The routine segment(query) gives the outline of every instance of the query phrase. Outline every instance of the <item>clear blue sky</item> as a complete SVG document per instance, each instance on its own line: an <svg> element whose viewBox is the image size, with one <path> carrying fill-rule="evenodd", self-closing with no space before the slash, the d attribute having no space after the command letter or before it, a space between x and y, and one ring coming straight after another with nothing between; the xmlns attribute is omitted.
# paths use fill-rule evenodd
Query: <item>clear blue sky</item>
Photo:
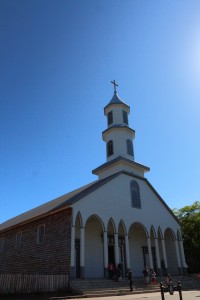
<svg viewBox="0 0 200 300"><path fill-rule="evenodd" d="M113 88L109 81L115 79L119 85L118 94L131 108L129 124L136 132L134 143L136 161L150 167L151 171L145 175L161 196L171 208L179 208L192 203L200 198L200 0L171 0L165 1L135 0L0 0L0 187L0 223L12 217L97 179L90 171L106 161L105 145L100 134L107 126L103 110L113 95Z"/></svg>

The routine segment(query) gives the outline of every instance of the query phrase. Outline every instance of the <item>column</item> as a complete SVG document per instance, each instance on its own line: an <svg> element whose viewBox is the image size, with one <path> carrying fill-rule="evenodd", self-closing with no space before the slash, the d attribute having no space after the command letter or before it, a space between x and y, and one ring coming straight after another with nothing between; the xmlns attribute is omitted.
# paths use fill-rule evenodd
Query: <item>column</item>
<svg viewBox="0 0 200 300"><path fill-rule="evenodd" d="M168 266L166 252L165 244L164 239L161 239L162 247L163 258L165 265L165 272L168 273Z"/></svg>
<svg viewBox="0 0 200 300"><path fill-rule="evenodd" d="M155 245L156 251L156 257L157 271L157 275L160 276L161 276L161 271L160 256L158 242L158 238L154 238Z"/></svg>
<svg viewBox="0 0 200 300"><path fill-rule="evenodd" d="M108 244L107 231L104 231L103 235L103 239L104 253L104 277L107 278L108 278Z"/></svg>
<svg viewBox="0 0 200 300"><path fill-rule="evenodd" d="M180 257L179 256L178 244L177 240L174 240L176 252L177 261L178 265L178 273L180 276L182 272L181 271Z"/></svg>
<svg viewBox="0 0 200 300"><path fill-rule="evenodd" d="M71 278L75 278L75 265L74 267L75 261L75 228L73 225L71 228L71 260L70 264L71 264L70 268Z"/></svg>
<svg viewBox="0 0 200 300"><path fill-rule="evenodd" d="M185 257L183 245L183 241L181 239L179 242L180 246L182 261L183 273L184 275L187 274L187 265L185 261Z"/></svg>
<svg viewBox="0 0 200 300"><path fill-rule="evenodd" d="M150 238L147 238L148 247L149 261L150 265L150 269L153 269L153 262L152 258L151 243Z"/></svg>
<svg viewBox="0 0 200 300"><path fill-rule="evenodd" d="M80 229L80 270L81 278L84 278L85 264L85 229L86 228L82 227Z"/></svg>
<svg viewBox="0 0 200 300"><path fill-rule="evenodd" d="M130 271L131 268L130 263L130 257L129 248L129 244L128 235L125 235L125 243L126 257L127 271Z"/></svg>
<svg viewBox="0 0 200 300"><path fill-rule="evenodd" d="M116 232L114 235L115 249L115 260L116 268L119 262L119 246L118 239L118 235Z"/></svg>

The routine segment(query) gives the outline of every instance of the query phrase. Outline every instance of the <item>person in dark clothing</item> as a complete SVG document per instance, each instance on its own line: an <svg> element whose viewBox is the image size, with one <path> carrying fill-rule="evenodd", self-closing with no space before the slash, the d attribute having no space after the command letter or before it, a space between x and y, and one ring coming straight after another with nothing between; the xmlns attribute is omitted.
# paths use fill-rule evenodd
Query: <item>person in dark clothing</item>
<svg viewBox="0 0 200 300"><path fill-rule="evenodd" d="M109 274L109 278L112 279L113 279L114 271L114 264L113 263L109 263L108 268Z"/></svg>
<svg viewBox="0 0 200 300"><path fill-rule="evenodd" d="M119 281L119 279L121 276L121 267L119 263L116 270L116 280Z"/></svg>
<svg viewBox="0 0 200 300"><path fill-rule="evenodd" d="M132 273L130 270L127 276L127 280L129 281L130 291L133 291L132 283L133 285Z"/></svg>
<svg viewBox="0 0 200 300"><path fill-rule="evenodd" d="M163 274L163 276L164 276L168 275L166 273L166 269L164 259L162 259L161 262L161 266Z"/></svg>
<svg viewBox="0 0 200 300"><path fill-rule="evenodd" d="M148 285L149 283L149 272L146 266L143 270L143 275L145 279L145 284Z"/></svg>

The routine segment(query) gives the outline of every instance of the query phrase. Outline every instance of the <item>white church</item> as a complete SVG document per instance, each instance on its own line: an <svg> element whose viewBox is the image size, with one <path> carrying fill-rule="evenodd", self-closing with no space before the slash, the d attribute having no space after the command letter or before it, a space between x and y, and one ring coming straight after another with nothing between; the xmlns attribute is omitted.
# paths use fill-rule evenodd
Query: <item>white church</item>
<svg viewBox="0 0 200 300"><path fill-rule="evenodd" d="M0 258L1 262L0 273L10 272L45 273L49 274L54 273L60 274L69 273L71 278L108 278L108 266L110 262L115 265L122 264L122 277L125 277L127 271L131 270L134 276L142 276L142 270L146 267L155 270L158 275L162 275L162 266L172 275L186 274L186 267L180 224L176 217L155 189L145 177L145 173L150 171L149 167L143 165L135 161L133 142L135 135L135 131L129 127L129 119L130 108L118 95L116 89L117 84L113 80L114 88L114 94L111 100L104 108L104 114L107 119L107 127L102 133L102 138L105 143L107 161L91 172L98 176L97 180L87 185L60 197L21 215L7 221L0 225L0 240L1 244ZM4 264L10 260L10 266ZM18 243L15 247L11 247L14 243ZM21 260L21 264L15 264Z"/></svg>
<svg viewBox="0 0 200 300"><path fill-rule="evenodd" d="M107 128L102 133L102 138L106 145L106 150L107 162L93 170L92 173L98 176L98 180L95 184L91 186L91 192L73 205L73 218L71 252L71 267L76 269L76 263L79 262L79 250L80 252L80 270L84 277L104 277L110 262L116 265L121 261L124 277L127 270L132 270L134 276L141 276L144 266L156 271L158 275L162 275L161 264L161 260L163 262L167 272L174 275L186 273L186 266L180 226L179 222L173 213L150 183L145 177L145 173L150 171L149 167L142 165L134 160L134 150L133 143L135 131L129 127L128 117L130 112L130 108L118 95L116 91L117 84L113 80L114 88L114 94L111 100L104 108L104 113L107 119ZM77 240L77 246L73 245ZM73 252L74 247L78 250Z"/></svg>

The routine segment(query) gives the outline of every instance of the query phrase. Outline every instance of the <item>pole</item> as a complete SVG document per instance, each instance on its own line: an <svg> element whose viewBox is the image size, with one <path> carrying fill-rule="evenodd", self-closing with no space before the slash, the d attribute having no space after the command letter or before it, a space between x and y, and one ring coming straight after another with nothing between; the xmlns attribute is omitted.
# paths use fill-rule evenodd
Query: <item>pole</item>
<svg viewBox="0 0 200 300"><path fill-rule="evenodd" d="M180 300L182 300L182 295L181 284L179 280L178 282L178 286L179 296Z"/></svg>
<svg viewBox="0 0 200 300"><path fill-rule="evenodd" d="M160 286L161 292L161 296L162 300L166 300L165 299L163 288L163 285L161 281Z"/></svg>

